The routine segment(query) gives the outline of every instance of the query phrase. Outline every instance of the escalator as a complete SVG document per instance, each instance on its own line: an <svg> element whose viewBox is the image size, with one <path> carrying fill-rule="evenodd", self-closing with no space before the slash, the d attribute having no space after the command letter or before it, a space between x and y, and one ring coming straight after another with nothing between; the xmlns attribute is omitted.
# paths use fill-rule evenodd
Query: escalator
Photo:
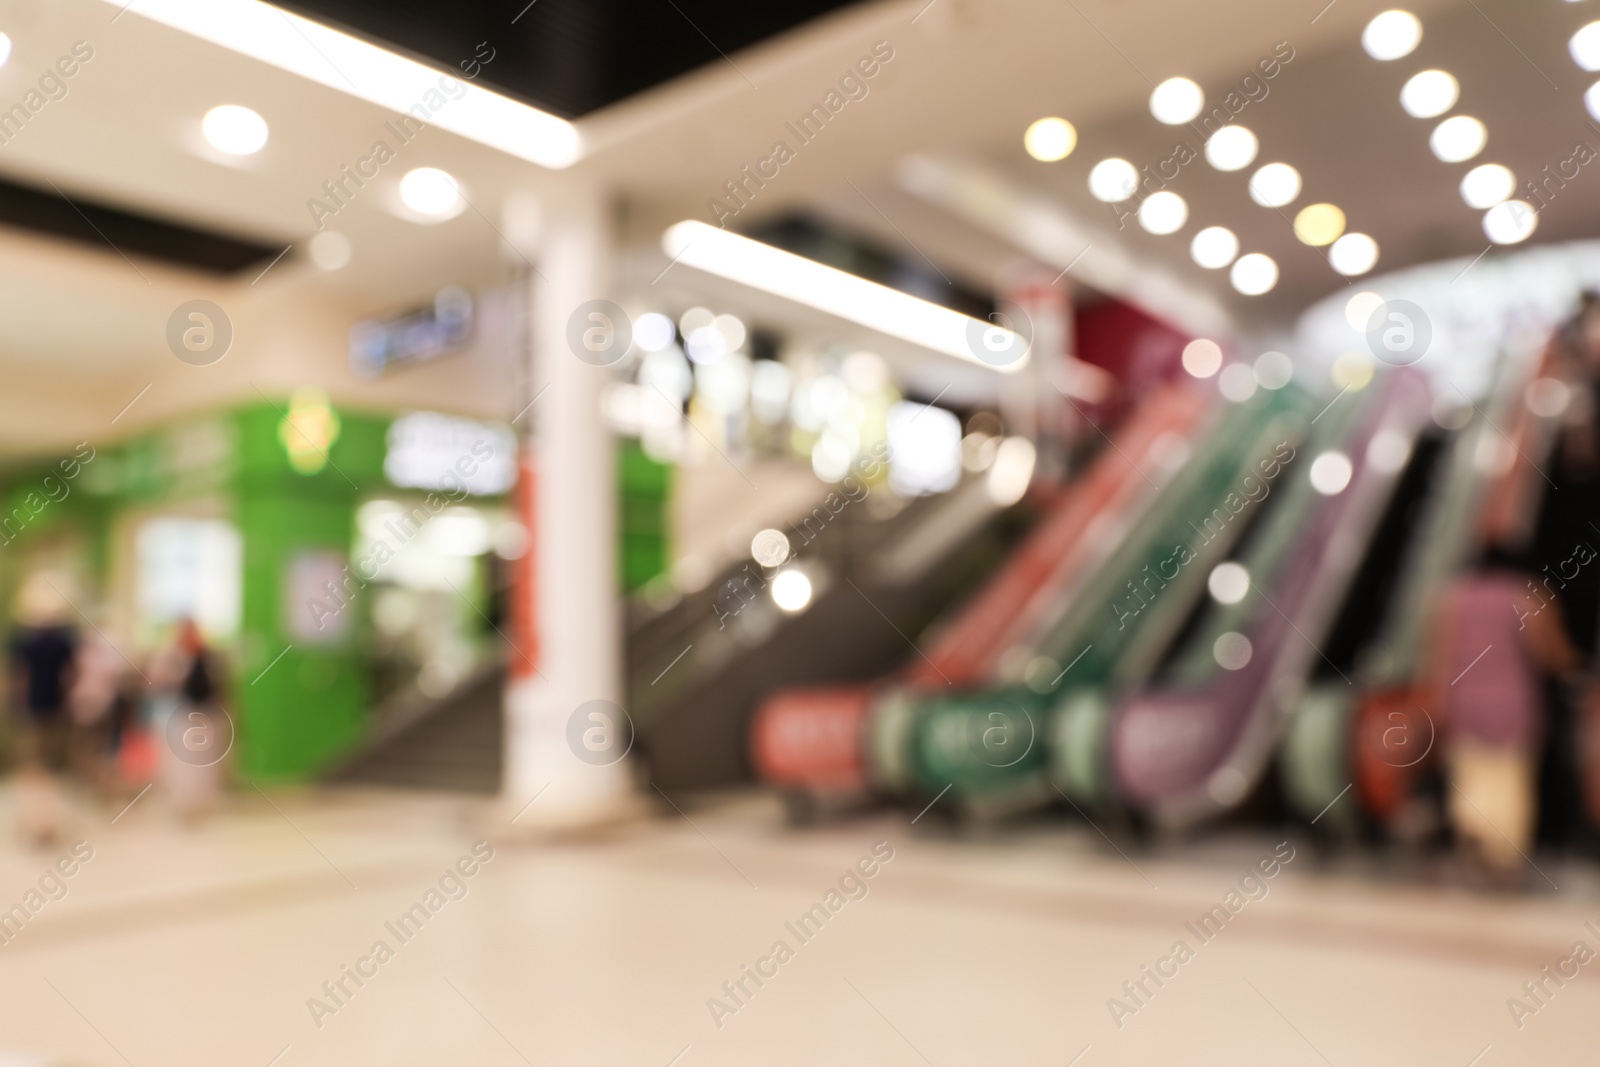
<svg viewBox="0 0 1600 1067"><path fill-rule="evenodd" d="M873 793L903 789L904 768L882 754L902 752L904 747L884 736L904 736L902 708L913 694L986 680L1006 653L1034 627L1047 623L1059 609L1062 588L1080 583L1103 566L1131 523L1157 495L1154 484L1139 474L1145 466L1165 478L1182 462L1209 402L1192 388L1172 387L1151 398L1077 481L1070 485L1028 538L976 595L936 626L924 652L899 657L907 664L897 677L847 686L817 686L779 691L765 698L751 725L749 745L760 779L800 804L852 802Z"/></svg>
<svg viewBox="0 0 1600 1067"><path fill-rule="evenodd" d="M1149 688L1120 703L1109 728L1111 766L1118 798L1165 827L1189 825L1221 814L1248 796L1273 758L1282 723L1320 660L1330 628L1392 498L1401 473L1399 464L1384 460L1386 441L1411 442L1428 414L1428 391L1421 377L1401 371L1378 378L1371 389L1329 406L1320 416L1274 510L1236 557L1246 584L1231 604L1214 598L1175 645Z"/></svg>
<svg viewBox="0 0 1600 1067"><path fill-rule="evenodd" d="M1433 430L1420 437L1370 554L1353 585L1327 647L1331 666L1320 671L1290 717L1280 758L1281 777L1290 809L1304 820L1319 822L1325 832L1351 834L1367 819L1383 824L1396 816L1434 750L1440 725L1428 710L1435 698L1422 683L1437 604L1444 587L1486 539L1500 541L1508 537L1505 521L1525 508L1506 510L1505 503L1525 499L1525 483L1538 477L1531 467L1510 463L1522 449L1539 452L1530 439L1549 435L1520 400L1534 369L1534 359L1502 357L1489 396L1460 430ZM1348 788L1353 793L1350 804L1334 804ZM1515 438L1504 437L1502 427L1511 427Z"/></svg>
<svg viewBox="0 0 1600 1067"><path fill-rule="evenodd" d="M938 695L899 709L891 703L876 725L873 750L879 762L905 766L904 790L919 798L949 793L949 807L968 816L991 818L1053 801L1049 767L1053 731L1061 709L1076 705L1085 694L1137 684L1153 665L1151 650L1165 645L1204 589L1206 572L1255 522L1252 497L1267 499L1282 469L1281 450L1301 440L1313 411L1310 398L1293 388L1259 393L1240 407L1226 406L1184 464L1165 476L1166 487L1136 513L1122 515L1113 551L1069 589L1058 590L1053 614L1041 618L990 678L991 688L952 695ZM905 721L898 739L885 728L897 716Z"/></svg>

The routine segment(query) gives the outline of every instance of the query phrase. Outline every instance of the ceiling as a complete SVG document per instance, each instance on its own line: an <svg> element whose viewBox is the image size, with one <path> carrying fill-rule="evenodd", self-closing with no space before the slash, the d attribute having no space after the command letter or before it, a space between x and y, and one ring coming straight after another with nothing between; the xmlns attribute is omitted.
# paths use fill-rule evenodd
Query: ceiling
<svg viewBox="0 0 1600 1067"><path fill-rule="evenodd" d="M894 51L867 88L752 199L733 225L753 229L800 211L842 222L909 262L930 262L954 284L984 291L1029 261L1056 275L1076 251L1043 252L1031 232L1002 233L907 190L900 178L908 156L940 157L987 176L990 195L1039 205L1095 246L1061 283L1105 278L1094 269L1101 256L1120 257L1173 293L1217 308L1236 336L1284 329L1307 304L1347 286L1318 253L1296 242L1285 214L1257 207L1245 194L1245 177L1190 163L1170 187L1188 199L1192 219L1180 234L1158 238L1117 222L1085 189L1088 168L1107 155L1155 164L1195 132L1157 124L1145 105L1153 82L1181 72L1217 97L1278 42L1288 41L1296 56L1238 119L1260 135L1263 159L1295 164L1307 184L1296 205L1331 200L1383 249L1378 271L1485 249L1479 213L1464 207L1455 188L1467 165L1442 165L1426 149L1430 124L1404 115L1396 97L1408 74L1433 65L1452 70L1463 84L1460 109L1484 119L1491 134L1483 159L1506 164L1523 179L1571 157L1574 141L1600 146L1580 99L1590 80L1566 56L1565 40L1600 8L1551 0L1416 0L1427 32L1413 56L1384 65L1360 51L1360 29L1388 0L1214 0L1203 5L1165 0L902 0L786 7L787 33L753 15L716 15L676 0L634 20L653 0L593 10L541 0L501 36L470 29L484 9L429 15L430 4L384 5L398 38L448 16L453 33L491 43L508 90L527 95L579 53L511 61L522 25L578 27L588 17L620 50L591 63L634 71L600 76L550 106L575 113L590 155L566 172L549 172L434 128L407 145L399 162L331 221L355 246L348 268L319 272L303 252L316 227L305 202L383 133L383 109L179 33L101 0L0 0L0 27L16 44L0 75L0 106L18 100L75 40L91 43L95 56L0 154L0 178L292 250L265 274L220 281L104 248L60 242L0 226L0 374L27 367L29 382L78 382L87 371L129 397L168 362L161 327L176 304L199 295L267 322L315 305L319 322L345 323L415 302L448 282L483 290L505 282L510 204L569 183L606 187L618 201L623 277L639 293L691 294L705 280L680 266L656 286L661 229L684 217L713 218L708 204L746 164L754 164L879 41ZM1247 299L1188 259L1188 237L1209 224L1227 225L1283 267L1272 293ZM405 220L391 207L400 172L421 165L444 167L459 178L473 209L432 227ZM243 164L210 154L199 137L199 116L217 103L245 103L268 118L269 145ZM1600 208L1589 166L1542 213L1534 243L1597 234ZM1034 162L1020 148L1027 123L1049 113L1071 118L1081 134L1076 153L1056 164ZM675 1L729 56L715 58L693 30L663 28ZM648 69L623 61L631 48L671 55ZM348 5L341 20L359 28L365 5ZM509 28L516 1L496 6ZM138 424L143 402L118 428ZM327 349L343 348L337 326Z"/></svg>
<svg viewBox="0 0 1600 1067"><path fill-rule="evenodd" d="M584 116L707 64L732 62L727 56L857 0L786 0L782 4L727 0L463 0L445 4L432 0L289 0L279 6L422 58L445 70L467 74L515 98L568 119Z"/></svg>

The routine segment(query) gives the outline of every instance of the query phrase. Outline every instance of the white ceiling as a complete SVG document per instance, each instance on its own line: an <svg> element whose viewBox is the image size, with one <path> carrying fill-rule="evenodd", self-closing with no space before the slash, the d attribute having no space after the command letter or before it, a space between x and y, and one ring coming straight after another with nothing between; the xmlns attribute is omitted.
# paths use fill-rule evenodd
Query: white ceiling
<svg viewBox="0 0 1600 1067"><path fill-rule="evenodd" d="M1577 138L1600 146L1579 99L1588 81L1565 54L1565 38L1593 15L1594 4L1540 0L1417 0L1428 33L1414 57L1380 65L1359 50L1360 29L1387 2L1300 0L939 0L887 1L846 10L700 71L583 121L593 155L569 171L553 174L438 130L425 131L333 224L355 244L352 265L331 275L316 270L298 250L258 281L221 281L0 229L0 374L41 390L91 371L133 386L166 354L159 329L176 303L202 295L257 319L291 315L302 302L331 324L405 305L449 282L487 289L505 280L502 222L509 198L562 182L600 183L618 196L623 239L648 263L664 226L683 217L711 218L706 203L741 166L767 156L773 141L879 39L895 48L866 99L851 104L760 193L744 220L807 208L843 220L915 259L926 254L955 279L991 285L1022 251L896 189L895 168L909 154L934 153L963 158L1109 232L1109 215L1084 190L1087 168L1106 155L1156 162L1184 132L1155 123L1144 104L1152 82L1182 72L1217 95L1279 41L1291 41L1297 57L1240 119L1262 136L1263 158L1293 162L1308 181L1300 203L1332 199L1384 248L1380 270L1483 248L1477 213L1463 207L1454 187L1465 167L1440 165L1425 149L1429 124L1405 117L1396 100L1403 78L1424 66L1446 66L1462 79L1464 108L1489 123L1489 158L1527 175L1568 157ZM383 133L384 110L187 36L98 0L0 1L0 25L16 46L0 77L0 103L14 100L77 39L91 42L96 56L0 155L0 174L272 242L303 242L315 231L305 201ZM1192 221L1179 236L1156 238L1131 228L1108 239L1231 313L1245 329L1279 326L1345 282L1295 240L1284 217L1248 202L1242 174L1223 175L1192 163L1173 187L1190 200ZM1269 296L1245 300L1187 259L1188 235L1208 223L1226 224L1283 265L1284 282ZM460 178L474 208L436 227L402 221L385 207L401 172L419 165L443 166ZM198 147L198 119L212 105L233 102L261 111L273 131L266 149L243 167L214 162ZM1599 176L1585 172L1541 217L1538 239L1592 235L1600 223ZM1020 133L1032 119L1055 112L1075 121L1082 137L1076 154L1059 164L1038 164L1021 153Z"/></svg>

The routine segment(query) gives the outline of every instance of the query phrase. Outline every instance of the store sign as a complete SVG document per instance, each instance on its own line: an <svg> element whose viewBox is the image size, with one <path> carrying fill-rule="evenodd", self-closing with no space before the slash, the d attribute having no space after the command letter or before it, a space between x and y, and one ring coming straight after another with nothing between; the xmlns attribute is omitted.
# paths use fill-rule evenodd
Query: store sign
<svg viewBox="0 0 1600 1067"><path fill-rule="evenodd" d="M374 378L393 365L430 361L461 347L471 332L474 317L473 300L466 291L454 286L439 291L431 305L382 320L370 320L357 324L350 332L349 362L352 372L360 377Z"/></svg>
<svg viewBox="0 0 1600 1067"><path fill-rule="evenodd" d="M397 487L444 491L452 494L497 495L507 492L516 482L517 441L509 427L431 412L412 412L397 417L389 428L384 468L387 479Z"/></svg>

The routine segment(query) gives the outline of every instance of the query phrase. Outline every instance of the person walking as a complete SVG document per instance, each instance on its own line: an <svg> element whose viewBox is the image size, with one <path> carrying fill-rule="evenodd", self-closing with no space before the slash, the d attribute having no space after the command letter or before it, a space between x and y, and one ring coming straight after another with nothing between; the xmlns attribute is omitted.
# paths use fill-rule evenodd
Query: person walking
<svg viewBox="0 0 1600 1067"><path fill-rule="evenodd" d="M19 594L15 616L17 625L9 643L14 737L18 766L18 791L23 837L42 847L55 841L63 833L64 803L56 775L68 761L70 723L65 709L72 680L77 641L69 621L70 604L55 583L40 571L26 580Z"/></svg>
<svg viewBox="0 0 1600 1067"><path fill-rule="evenodd" d="M1460 843L1495 886L1512 888L1522 884L1536 822L1537 769L1544 732L1543 678L1552 675L1569 675L1580 667L1581 657L1567 635L1559 602L1535 597L1529 590L1533 568L1516 554L1495 546L1484 551L1477 567L1454 582L1443 598L1432 684L1436 707L1442 711L1450 821Z"/></svg>
<svg viewBox="0 0 1600 1067"><path fill-rule="evenodd" d="M222 763L232 745L232 724L221 704L224 688L219 657L207 644L194 620L181 619L173 643L159 658L153 683L165 691L166 721L155 724L160 743L159 779L174 810L187 822L197 822L215 806L221 793Z"/></svg>

